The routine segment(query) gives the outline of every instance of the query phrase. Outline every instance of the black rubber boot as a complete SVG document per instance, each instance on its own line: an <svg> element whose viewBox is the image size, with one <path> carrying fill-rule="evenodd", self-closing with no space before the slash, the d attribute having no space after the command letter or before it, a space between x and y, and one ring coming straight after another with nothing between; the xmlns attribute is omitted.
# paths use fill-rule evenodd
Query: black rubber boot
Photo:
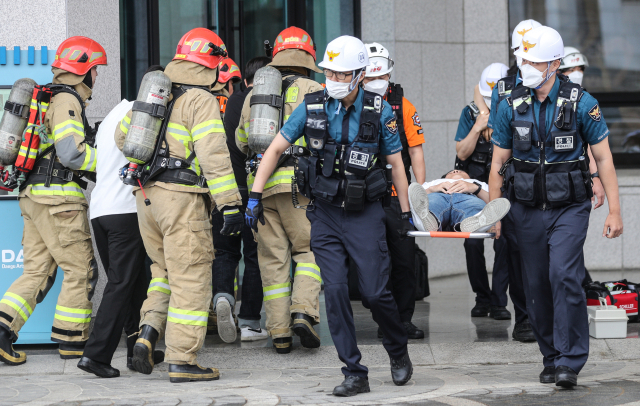
<svg viewBox="0 0 640 406"><path fill-rule="evenodd" d="M308 348L316 348L320 347L320 340L319 336L315 330L312 325L314 322L313 318L303 313L293 313L293 329L294 333L300 337L301 343L303 347Z"/></svg>
<svg viewBox="0 0 640 406"><path fill-rule="evenodd" d="M540 383L546 384L550 384L555 383L555 376L556 368L552 366L550 367L544 367L543 371L540 373L539 377Z"/></svg>
<svg viewBox="0 0 640 406"><path fill-rule="evenodd" d="M291 352L292 342L292 338L290 337L286 337L282 338L277 338L273 339L273 344L278 354L287 354Z"/></svg>
<svg viewBox="0 0 640 406"><path fill-rule="evenodd" d="M577 374L574 370L569 367L565 366L557 366L555 373L555 382L556 386L560 386L565 388L569 388L573 387L577 385Z"/></svg>
<svg viewBox="0 0 640 406"><path fill-rule="evenodd" d="M355 376L346 376L344 381L339 385L334 388L333 393L334 396L347 397L354 396L360 393L366 393L370 392L369 382L367 378Z"/></svg>
<svg viewBox="0 0 640 406"><path fill-rule="evenodd" d="M164 362L164 352L155 349L153 358L154 366ZM133 366L133 357L127 357L127 369L135 371L135 369Z"/></svg>
<svg viewBox="0 0 640 406"><path fill-rule="evenodd" d="M401 386L407 383L411 378L413 371L412 363L407 352L402 358L396 359L390 358L392 380L396 386Z"/></svg>
<svg viewBox="0 0 640 406"><path fill-rule="evenodd" d="M148 325L143 325L133 349L133 359L132 361L133 367L136 371L147 375L151 373L155 364L154 359L155 347L158 341L159 333L152 327Z"/></svg>
<svg viewBox="0 0 640 406"><path fill-rule="evenodd" d="M108 378L114 378L120 376L120 371L110 365L95 361L83 356L77 365L78 368L86 372L91 373L99 377Z"/></svg>
<svg viewBox="0 0 640 406"><path fill-rule="evenodd" d="M59 343L59 353L61 359L78 359L82 357L86 343L86 341L82 342L74 343Z"/></svg>
<svg viewBox="0 0 640 406"><path fill-rule="evenodd" d="M168 373L170 378L170 383L180 383L194 381L210 381L219 379L219 370L212 368L205 368L198 365L180 365L170 364Z"/></svg>
<svg viewBox="0 0 640 406"><path fill-rule="evenodd" d="M15 366L23 364L26 362L26 353L18 351L14 351L12 344L13 344L12 333L3 326L5 325L0 325L0 361L1 361L8 365Z"/></svg>

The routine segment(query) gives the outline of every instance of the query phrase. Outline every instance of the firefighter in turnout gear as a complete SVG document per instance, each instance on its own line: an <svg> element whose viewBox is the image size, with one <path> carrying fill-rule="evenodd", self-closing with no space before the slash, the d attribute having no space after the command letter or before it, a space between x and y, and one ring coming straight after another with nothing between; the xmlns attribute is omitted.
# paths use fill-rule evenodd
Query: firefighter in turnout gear
<svg viewBox="0 0 640 406"><path fill-rule="evenodd" d="M302 345L307 348L319 347L320 339L313 326L319 323L319 295L321 287L320 271L310 247L310 224L304 210L296 209L292 204L292 178L294 174L294 159L291 153L295 147L308 147L302 138L280 158L278 167L271 173L263 191L256 193L251 190L256 172L249 173L247 182L251 198L260 195L264 206L264 223L255 226L258 249L258 260L263 284L264 300L267 318L266 327L278 353L290 353L293 332L300 336ZM288 121L290 115L304 100L305 95L323 89L321 85L309 78L311 72L321 72L315 65L316 54L313 39L303 30L296 27L288 27L277 36L273 52L273 60L269 65L279 70L282 75L282 125ZM249 147L250 125L254 118L251 114L251 101L256 86L246 98L236 134L237 146L252 159L261 151L251 151ZM296 264L292 283L290 269L292 259ZM308 199L299 195L301 205L308 205Z"/></svg>
<svg viewBox="0 0 640 406"><path fill-rule="evenodd" d="M92 307L91 299L98 277L98 271L93 252L87 212L87 203L81 188L86 188L86 183L79 178L78 172L95 171L97 159L96 150L85 142L85 133L90 130L85 114L85 102L91 96L97 73L97 66L107 64L106 52L100 44L86 37L70 37L59 46L52 66L53 84L47 87L54 93L48 105L44 100L31 100L32 105L38 105L44 115L44 126L37 129L41 138L34 167L20 187L19 203L24 221L23 247L24 251L24 272L10 287L0 300L0 360L10 365L18 365L26 362L26 354L13 351L12 344L17 340L19 331L45 296L55 281L58 266L64 271L64 279L54 315L51 339L59 344L59 352L62 359L80 358L89 335ZM19 154L26 155L22 149Z"/></svg>
<svg viewBox="0 0 640 406"><path fill-rule="evenodd" d="M225 58L220 63L218 67L219 71L217 81L212 88L212 92L217 99L220 106L221 119L224 121L224 116L228 99L233 93L233 85L240 82L243 79L239 68L231 58Z"/></svg>
<svg viewBox="0 0 640 406"><path fill-rule="evenodd" d="M522 59L521 71L522 81L501 104L495 122L492 140L494 147L490 179L490 200L502 197L501 187L506 186L516 224L515 231L521 254L528 313L543 359L544 368L539 381L570 388L577 384L577 376L585 364L589 354L589 332L584 291L581 285L585 275L583 247L586 237L591 208L592 186L588 163L587 144L591 148L609 203L609 209L602 235L612 239L621 235L623 230L616 174L607 137L609 133L597 100L578 85L557 73L564 55L563 41L559 33L551 27L538 27L524 34L516 56ZM496 238L500 238L501 226L499 222L496 226Z"/></svg>
<svg viewBox="0 0 640 406"><path fill-rule="evenodd" d="M404 97L404 90L400 84L390 82L394 64L387 49L379 43L364 44L367 49L370 63L366 70L366 75L364 81L364 89L380 95L390 104L396 116L398 132L403 148L401 154L408 183L411 182L411 168L418 184L423 184L426 176L424 156L422 146L425 141L420 118L413 104ZM395 189L393 189L390 206L385 208L387 232L387 238L392 262L389 287L397 304L403 326L411 339L419 339L424 338L424 332L416 327L411 321L415 308L415 289L416 285L415 262L415 241L399 235L396 230L402 222L400 204ZM378 337L382 339L382 330L378 327Z"/></svg>
<svg viewBox="0 0 640 406"><path fill-rule="evenodd" d="M141 330L134 349L133 366L138 372L149 374L153 371L153 355L158 338L164 335L167 348L165 360L169 365L170 382L201 381L219 379L219 373L216 369L199 367L196 362L197 353L204 343L209 306L212 293L210 287L212 263L214 256L210 218L213 202L224 215L225 224L221 232L225 234L238 233L242 226L241 199L232 170L219 106L210 88L216 80L218 64L226 53L221 39L209 29L197 28L185 34L178 44L176 54L164 71L173 85L165 133L161 130L156 150L157 158L150 166L156 165L168 168L150 177L144 188L135 190L140 228L146 250L152 261L152 278L148 291L148 296L141 310ZM116 144L122 149L131 121L131 111L116 131ZM144 192L151 204L145 204Z"/></svg>

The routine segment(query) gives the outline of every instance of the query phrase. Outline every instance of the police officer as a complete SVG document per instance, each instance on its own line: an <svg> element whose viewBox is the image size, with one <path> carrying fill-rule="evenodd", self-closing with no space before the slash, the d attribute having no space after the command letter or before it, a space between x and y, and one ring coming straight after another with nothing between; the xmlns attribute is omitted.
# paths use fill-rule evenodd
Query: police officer
<svg viewBox="0 0 640 406"><path fill-rule="evenodd" d="M473 239L465 239L464 245L470 282L476 295L476 304L471 313L471 317L484 317L488 315L497 320L511 320L511 313L506 309L507 301L507 287L513 303L516 315L516 323L512 334L514 339L520 341L535 341L527 316L521 273L520 258L516 248L512 249L504 238L494 240L495 257L492 278L492 286L490 290L485 261L483 240ZM455 164L456 168L467 172L472 179L488 182L492 150L489 135L486 130L489 114L480 110L472 101L462 112L455 139L457 155ZM491 107L491 93L495 85L507 74L507 66L500 63L493 63L484 69L478 86L482 96Z"/></svg>
<svg viewBox="0 0 640 406"><path fill-rule="evenodd" d="M12 366L26 363L26 353L14 351L11 344L17 340L20 330L54 283L58 266L62 268L65 274L54 317L51 339L59 344L59 352L62 359L80 358L89 336L92 308L91 298L98 278L98 271L94 257L87 214L87 202L81 189L88 185L78 177L77 171L95 172L97 158L95 149L86 143L85 135L90 129L85 114L85 101L90 98L97 75L97 65L107 65L106 52L102 46L90 38L76 36L63 41L57 50L55 60L52 64L53 80L53 95L48 106L43 101L31 99L33 105L40 102L41 111L45 113L46 142L40 142L34 168L20 187L19 203L24 221L24 272L9 288L0 301L0 360ZM26 156L21 148L20 155Z"/></svg>
<svg viewBox="0 0 640 406"><path fill-rule="evenodd" d="M226 52L220 38L209 29L195 28L184 35L178 44L176 54L164 71L174 85L166 133L160 141L165 148L156 149L158 154L164 154L155 162L168 169L150 178L145 188L150 205L145 204L145 194L139 189L135 191L138 218L145 248L153 263L151 267L152 275L147 298L141 309L140 334L134 347L133 366L139 373L150 374L154 367L153 356L157 340L166 332L165 341L167 346L165 360L169 365L170 382L207 381L219 379L218 369L200 367L196 362L197 353L203 344L206 332L209 305L212 299L211 272L214 255L209 215L213 200L224 217L223 234L237 234L242 228L243 221L239 208L242 204L231 166L219 106L216 99L211 93L211 85L216 81L218 64ZM129 112L116 132L116 143L121 149L131 121Z"/></svg>
<svg viewBox="0 0 640 406"><path fill-rule="evenodd" d="M266 326L277 353L284 354L291 352L292 342L292 331L301 338L301 345L306 348L316 348L320 346L320 338L313 326L320 322L319 297L321 286L320 271L310 247L310 224L303 211L292 206L291 182L294 161L289 148L280 159L278 168L271 170L265 189L261 190L265 221L258 227L256 238L258 245L258 258L263 286L265 310L267 317ZM316 56L315 45L306 31L296 27L288 27L277 36L273 50L273 60L268 65L277 68L282 75L283 109L281 116L286 124L295 109L304 102L305 95L322 90L322 86L309 78L311 71L321 72L315 65ZM236 135L237 147L253 159L259 151L249 151L252 91L245 100ZM249 173L247 184L252 191L255 173ZM291 260L296 262L293 284L290 276ZM307 148L305 140L301 138L295 145ZM306 206L306 198L301 196L300 203Z"/></svg>
<svg viewBox="0 0 640 406"><path fill-rule="evenodd" d="M321 65L327 78L326 90L308 94L273 141L264 156L254 183L246 213L246 220L252 225L263 219L262 191L280 156L293 143L304 135L312 155L299 159L296 178L300 192L314 199L307 215L311 223L311 246L322 272L329 328L340 358L346 365L341 369L346 379L332 392L337 396L350 396L370 391L367 368L360 364L361 355L357 347L354 322L348 294L347 277L349 256L356 262L359 275L359 285L365 307L371 309L373 317L384 333L383 344L390 356L392 377L395 385L403 385L410 379L413 369L407 350L407 334L401 322L395 301L386 287L390 262L385 229L385 216L380 199L388 193L384 170L374 165L382 154L393 168L392 179L397 191L404 220L400 233L413 229L407 193L407 181L401 157L402 146L397 133L397 121L389 104L380 95L360 89L368 61L367 51L361 40L350 36L342 36L329 43Z"/></svg>
<svg viewBox="0 0 640 406"><path fill-rule="evenodd" d="M549 27L538 27L524 34L521 47L515 55L522 59L521 71L523 80L502 103L496 121L492 140L494 147L490 184L490 199L502 197L503 175L502 166L509 160L514 172L506 178L516 225L516 233L521 252L528 312L543 358L544 369L540 375L540 382L569 387L577 385L577 375L588 359L589 340L585 298L581 283L584 277L584 261L583 248L590 215L591 180L588 168L586 146L590 144L609 202L609 214L605 222L603 236L615 239L623 230L615 170L607 138L609 134L597 101L579 86L556 74L564 53L563 41L558 32ZM496 229L499 236L501 226L497 223Z"/></svg>
<svg viewBox="0 0 640 406"><path fill-rule="evenodd" d="M389 51L382 45L378 43L365 44L367 49L370 63L366 70L364 89L381 95L391 106L396 115L398 131L403 148L401 154L408 183L411 182L411 167L417 181L420 185L425 182L426 175L424 157L422 146L425 142L419 115L412 103L403 96L404 92L400 84L389 82L394 66L394 62L390 57ZM389 207L385 207L387 234L387 241L389 246L391 261L391 272L389 286L398 307L402 323L410 339L419 339L424 338L424 332L416 327L411 321L415 307L415 291L416 285L415 262L415 241L399 235L396 231L402 221L400 203L394 188ZM382 330L378 328L378 337L382 339Z"/></svg>

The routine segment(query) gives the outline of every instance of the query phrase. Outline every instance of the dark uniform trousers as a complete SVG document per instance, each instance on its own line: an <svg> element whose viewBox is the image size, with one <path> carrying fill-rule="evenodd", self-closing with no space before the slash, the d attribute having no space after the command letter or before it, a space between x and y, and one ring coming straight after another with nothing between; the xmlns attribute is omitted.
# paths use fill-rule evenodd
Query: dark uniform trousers
<svg viewBox="0 0 640 406"><path fill-rule="evenodd" d="M399 201L398 196L392 196L390 206L385 208L387 240L391 261L391 268L388 286L396 302L400 316L401 322L410 322L412 318L415 308L415 293L416 285L415 262L415 240L412 238L402 238L398 232L402 225L402 220L399 218L402 212Z"/></svg>
<svg viewBox="0 0 640 406"><path fill-rule="evenodd" d="M385 229L385 214L380 202L366 203L363 210L358 212L347 211L315 199L315 210L306 212L311 224L311 247L320 269L324 285L327 319L332 338L341 361L347 365L341 369L345 376L352 375L366 377L369 369L360 364L361 354L357 346L356 335L352 309L348 292L348 264L349 256L357 264L359 284L363 305L371 311L374 320L380 327L384 335L383 344L391 358L400 358L406 354L408 336L401 323L397 307L393 297L387 288L390 261Z"/></svg>
<svg viewBox="0 0 640 406"><path fill-rule="evenodd" d="M528 315L542 355L544 366L568 366L578 373L587 361L589 350L588 319L586 309L586 298L581 284L585 276L583 248L586 237L591 207L591 203L588 198L585 202L572 204L565 207L545 210L524 206L516 202L512 203L511 211L513 218L518 219L516 234L521 251Z"/></svg>
<svg viewBox="0 0 640 406"><path fill-rule="evenodd" d="M94 327L84 350L84 356L96 361L111 365L113 355L120 341L123 329L128 336L133 334L139 330L140 310L145 299L149 281L145 266L146 253L140 232L136 212L126 214L108 215L95 218L91 221L98 253L108 278L100 306L96 315Z"/></svg>

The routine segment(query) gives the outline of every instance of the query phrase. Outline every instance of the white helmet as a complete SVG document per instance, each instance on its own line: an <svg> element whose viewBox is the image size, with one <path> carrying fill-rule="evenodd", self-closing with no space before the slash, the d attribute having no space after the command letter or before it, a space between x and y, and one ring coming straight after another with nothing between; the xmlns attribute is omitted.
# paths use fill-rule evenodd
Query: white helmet
<svg viewBox="0 0 640 406"><path fill-rule="evenodd" d="M323 60L318 66L338 72L348 72L360 69L369 65L369 61L367 51L364 44L360 39L350 36L345 35L332 40L327 46Z"/></svg>
<svg viewBox="0 0 640 406"><path fill-rule="evenodd" d="M523 35L527 32L533 29L541 26L541 24L534 20L530 19L528 20L524 20L519 23L515 28L512 34L511 47L513 49L520 47Z"/></svg>
<svg viewBox="0 0 640 406"><path fill-rule="evenodd" d="M562 70L578 66L583 66L587 67L589 66L587 58L577 49L573 47L564 47L564 57L561 62L559 69Z"/></svg>
<svg viewBox="0 0 640 406"><path fill-rule="evenodd" d="M364 44L368 52L369 64L366 69L366 77L377 77L392 72L394 64L394 62L390 57L389 51L383 45L373 42L375 43Z"/></svg>
<svg viewBox="0 0 640 406"><path fill-rule="evenodd" d="M491 97L493 89L498 81L499 80L507 75L508 68L505 64L499 63L493 63L487 67L483 70L479 84L479 90L482 96L487 97Z"/></svg>
<svg viewBox="0 0 640 406"><path fill-rule="evenodd" d="M525 33L522 39L522 44L518 50L514 53L515 56L525 59L531 62L548 62L563 58L564 52L563 40L559 33L553 28L545 26L541 26L533 29Z"/></svg>

